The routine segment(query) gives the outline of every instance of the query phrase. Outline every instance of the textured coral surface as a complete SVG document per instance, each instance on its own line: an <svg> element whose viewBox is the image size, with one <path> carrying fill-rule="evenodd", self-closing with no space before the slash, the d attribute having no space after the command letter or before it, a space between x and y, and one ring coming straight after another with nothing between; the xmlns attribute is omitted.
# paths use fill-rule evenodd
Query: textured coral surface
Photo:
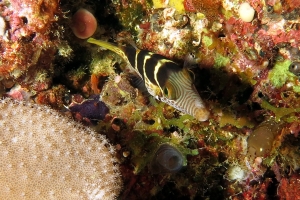
<svg viewBox="0 0 300 200"><path fill-rule="evenodd" d="M116 197L120 191L121 181L120 176L114 155L115 149L108 142L104 136L98 136L90 129L84 127L67 118L60 115L49 107L5 99L0 102L1 115L0 116L0 126L2 130L0 142L0 186L0 199L112 199Z"/></svg>

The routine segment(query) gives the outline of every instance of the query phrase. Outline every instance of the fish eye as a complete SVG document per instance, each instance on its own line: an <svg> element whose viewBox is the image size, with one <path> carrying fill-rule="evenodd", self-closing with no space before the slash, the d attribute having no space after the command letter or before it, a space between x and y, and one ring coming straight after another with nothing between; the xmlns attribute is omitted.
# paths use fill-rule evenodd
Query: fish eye
<svg viewBox="0 0 300 200"><path fill-rule="evenodd" d="M165 95L169 96L168 95L168 89L165 87L163 91Z"/></svg>
<svg viewBox="0 0 300 200"><path fill-rule="evenodd" d="M297 68L297 64L296 66L293 62L290 66L291 69L295 70Z"/></svg>
<svg viewBox="0 0 300 200"><path fill-rule="evenodd" d="M300 62L295 62L291 63L289 67L289 71L296 75L299 75L300 73Z"/></svg>
<svg viewBox="0 0 300 200"><path fill-rule="evenodd" d="M194 53L190 53L190 55L194 60L196 57Z"/></svg>
<svg viewBox="0 0 300 200"><path fill-rule="evenodd" d="M268 13L272 13L274 10L273 6L268 5L267 7L267 11Z"/></svg>
<svg viewBox="0 0 300 200"><path fill-rule="evenodd" d="M167 81L166 85L162 88L163 95L170 100L174 100L178 98L178 95L176 93L175 87L179 87L176 84L178 83L175 83L175 85Z"/></svg>

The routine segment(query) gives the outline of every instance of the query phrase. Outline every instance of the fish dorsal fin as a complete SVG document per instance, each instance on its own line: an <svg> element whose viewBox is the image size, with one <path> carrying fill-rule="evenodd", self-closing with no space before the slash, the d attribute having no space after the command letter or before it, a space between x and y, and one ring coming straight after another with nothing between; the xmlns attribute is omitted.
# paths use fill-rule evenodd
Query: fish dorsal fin
<svg viewBox="0 0 300 200"><path fill-rule="evenodd" d="M100 40L97 40L93 38L89 38L87 41L87 42L98 45L99 46L112 51L121 56L128 65L128 66L132 71L136 71L132 65L132 63L135 57L136 52L140 50L134 48L137 48L133 46L126 47L120 46L115 45L115 44Z"/></svg>
<svg viewBox="0 0 300 200"><path fill-rule="evenodd" d="M100 40L97 40L93 38L89 38L87 41L87 42L98 45L99 46L112 51L116 53L121 56L124 60L128 61L128 60L123 48L116 45L115 44Z"/></svg>

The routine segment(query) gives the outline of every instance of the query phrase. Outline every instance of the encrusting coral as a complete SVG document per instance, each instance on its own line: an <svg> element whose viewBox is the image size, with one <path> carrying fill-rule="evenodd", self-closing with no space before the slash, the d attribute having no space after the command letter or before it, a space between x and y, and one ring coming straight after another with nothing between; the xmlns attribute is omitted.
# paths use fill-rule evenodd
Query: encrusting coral
<svg viewBox="0 0 300 200"><path fill-rule="evenodd" d="M62 116L48 107L34 104L6 99L2 99L0 103L1 114L0 115L0 126L2 130L0 134L0 199L103 199L114 199L119 193L122 184L116 159L114 156L115 149L110 145L104 136L96 136L95 132L90 129L84 127L67 118Z"/></svg>

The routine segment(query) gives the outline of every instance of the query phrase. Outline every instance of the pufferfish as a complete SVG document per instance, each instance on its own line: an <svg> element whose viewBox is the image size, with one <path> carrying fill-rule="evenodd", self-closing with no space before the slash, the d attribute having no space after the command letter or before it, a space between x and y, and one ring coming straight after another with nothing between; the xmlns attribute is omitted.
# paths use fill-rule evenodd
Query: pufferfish
<svg viewBox="0 0 300 200"><path fill-rule="evenodd" d="M161 55L150 52L146 50L141 50L132 46L118 46L114 44L100 40L89 38L87 42L95 44L112 51L119 55L127 62L129 67L138 74L139 77L143 82L148 92L158 100L164 102L178 110L186 114L188 114L200 121L206 121L209 116L209 112L197 91L193 83L193 79L188 68L187 67L183 67Z"/></svg>

